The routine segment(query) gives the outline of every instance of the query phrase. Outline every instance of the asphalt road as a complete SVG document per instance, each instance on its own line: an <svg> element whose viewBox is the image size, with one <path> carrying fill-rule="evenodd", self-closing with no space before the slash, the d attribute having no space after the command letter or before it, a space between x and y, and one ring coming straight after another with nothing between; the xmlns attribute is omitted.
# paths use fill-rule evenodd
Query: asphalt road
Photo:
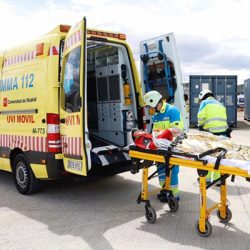
<svg viewBox="0 0 250 250"><path fill-rule="evenodd" d="M137 205L136 201L141 187L141 174L133 175L129 172L114 176L95 180L78 182L70 180L48 182L41 193L30 196L23 196L16 191L11 174L0 172L0 249L106 249L230 249L250 249L250 184L240 177L236 178L235 182L228 185L228 198L233 215L232 220L226 225L219 222L215 212L211 215L210 221L213 227L213 234L208 238L201 238L196 234L194 226L199 216L199 189L197 181L197 174L194 169L182 167L179 175L181 195L180 206L178 212L174 214L169 212L168 205L159 202L155 197L151 197L151 204L156 209L158 218L155 224L147 224L144 214L144 204ZM241 121L233 133L234 140L250 145L250 127L247 122ZM215 187L208 191L208 205L219 201L219 189ZM151 189L158 187L158 180L154 178L150 184Z"/></svg>

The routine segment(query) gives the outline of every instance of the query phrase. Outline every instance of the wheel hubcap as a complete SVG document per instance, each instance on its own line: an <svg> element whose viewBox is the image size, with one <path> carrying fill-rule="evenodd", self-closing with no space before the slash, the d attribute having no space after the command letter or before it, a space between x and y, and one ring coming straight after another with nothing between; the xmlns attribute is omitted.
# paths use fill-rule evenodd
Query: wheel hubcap
<svg viewBox="0 0 250 250"><path fill-rule="evenodd" d="M20 162L21 163L18 163L16 170L16 179L18 184L21 188L25 188L27 186L28 180L28 174L26 166L25 167L24 163Z"/></svg>

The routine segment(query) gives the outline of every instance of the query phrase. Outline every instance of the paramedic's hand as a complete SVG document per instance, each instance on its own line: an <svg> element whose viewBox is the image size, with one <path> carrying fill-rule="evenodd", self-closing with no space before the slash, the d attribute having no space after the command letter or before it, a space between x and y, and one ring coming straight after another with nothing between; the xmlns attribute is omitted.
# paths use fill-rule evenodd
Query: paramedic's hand
<svg viewBox="0 0 250 250"><path fill-rule="evenodd" d="M181 134L181 130L177 128L171 128L169 129L173 135L173 137L176 137L180 135Z"/></svg>

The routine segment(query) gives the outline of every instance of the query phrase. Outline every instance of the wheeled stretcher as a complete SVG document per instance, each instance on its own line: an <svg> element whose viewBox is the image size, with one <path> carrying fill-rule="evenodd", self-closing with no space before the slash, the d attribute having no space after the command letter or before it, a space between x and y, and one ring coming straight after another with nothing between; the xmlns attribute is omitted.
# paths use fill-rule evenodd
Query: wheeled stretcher
<svg viewBox="0 0 250 250"><path fill-rule="evenodd" d="M213 210L217 210L217 216L221 222L226 223L230 221L232 217L232 213L228 207L227 196L227 186L226 181L231 176L233 182L235 176L242 176L249 180L250 174L247 170L239 169L233 162L224 160L224 157L227 151L223 148L217 148L210 150L198 155L194 155L180 152L176 152L169 148L165 150L160 149L154 150L143 149L136 146L130 146L129 152L132 162L131 172L134 174L138 172L142 168L142 189L137 200L138 204L144 201L145 205L145 215L148 222L153 224L156 220L156 213L150 203L149 199L150 195L154 194L160 191L161 197L165 197L165 201L169 204L170 211L175 212L179 209L178 200L175 199L170 189L171 170L177 165L196 169L199 177L200 191L200 212L199 219L196 223L195 228L199 235L203 237L208 237L212 232L212 227L209 221L210 214ZM148 187L148 181L157 174L157 170L149 176L149 169L153 164L163 163L165 169L166 179L164 187L153 191L154 192L149 192ZM212 186L219 183L220 181L220 201L209 208L207 206L207 190ZM220 172L221 177L208 185L206 183L206 176L209 171ZM216 154L216 157L211 157L212 154ZM233 163L227 166L225 163Z"/></svg>

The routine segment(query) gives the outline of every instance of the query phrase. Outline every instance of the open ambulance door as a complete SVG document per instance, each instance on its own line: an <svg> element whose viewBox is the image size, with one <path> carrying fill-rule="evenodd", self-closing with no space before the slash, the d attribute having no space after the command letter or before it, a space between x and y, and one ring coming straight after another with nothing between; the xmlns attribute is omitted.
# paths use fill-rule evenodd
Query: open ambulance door
<svg viewBox="0 0 250 250"><path fill-rule="evenodd" d="M60 94L60 127L64 167L66 171L76 174L86 176L91 165L90 154L91 143L88 139L87 122L86 97L86 59L86 19L84 18L81 22L71 28L66 36L63 51L63 59Z"/></svg>
<svg viewBox="0 0 250 250"><path fill-rule="evenodd" d="M169 33L158 37L145 40L140 43L140 57L141 73L142 89L143 93L153 90L160 92L163 97L167 102L172 104L178 107L181 112L184 124L185 130L188 128L186 108L185 107L184 94L181 70L176 47L174 35L173 33ZM147 131L150 131L152 127L152 121L151 116L154 110L151 110L147 107L145 111L146 119L148 121L147 126Z"/></svg>

